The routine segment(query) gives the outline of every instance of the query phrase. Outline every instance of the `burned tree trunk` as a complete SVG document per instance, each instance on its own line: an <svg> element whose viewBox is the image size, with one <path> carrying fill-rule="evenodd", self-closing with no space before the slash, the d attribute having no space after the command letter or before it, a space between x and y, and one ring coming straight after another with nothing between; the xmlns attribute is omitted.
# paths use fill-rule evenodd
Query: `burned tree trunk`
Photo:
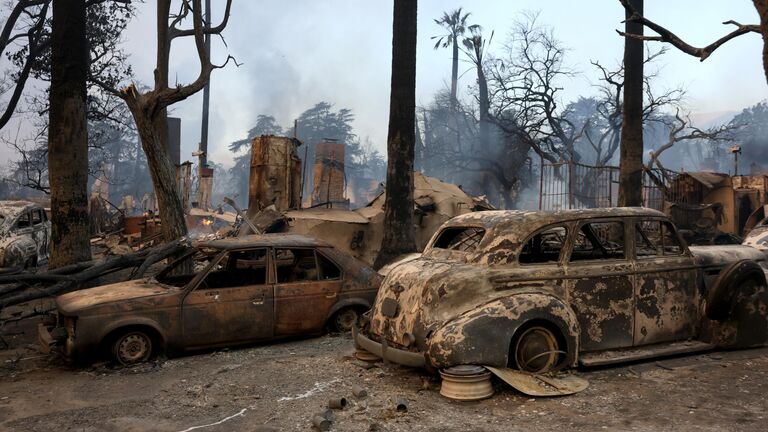
<svg viewBox="0 0 768 432"><path fill-rule="evenodd" d="M620 156L619 191L618 206L642 206L643 152L643 74L644 59L643 41L637 38L625 37L624 59L625 71L623 123L621 133ZM626 14L626 34L643 35L643 24L631 21L632 13L627 9ZM643 0L630 0L630 3L638 13L643 14Z"/></svg>
<svg viewBox="0 0 768 432"><path fill-rule="evenodd" d="M760 30L764 41L763 50L763 60L764 72L768 81L768 0L753 0L754 5L760 17Z"/></svg>
<svg viewBox="0 0 768 432"><path fill-rule="evenodd" d="M88 161L86 103L86 82L88 74L89 58L86 36L86 4L80 0L58 0L53 7L51 77L48 141L48 161L51 196L52 235L51 239L52 251L49 264L52 268L89 260L91 256L87 197Z"/></svg>
<svg viewBox="0 0 768 432"><path fill-rule="evenodd" d="M142 94L133 84L119 91L109 87L105 89L124 99L134 118L146 157L158 202L159 210L162 221L162 231L166 242L187 234L181 198L176 183L175 169L169 157L167 147L168 134L167 117L167 107L188 98L205 87L213 70L225 66L233 58L228 56L227 61L220 66L213 65L205 50L204 35L220 34L227 25L231 9L231 0L227 0L222 21L215 27L203 20L201 0L183 0L180 14L171 14L171 0L157 0L157 53L156 68L154 72L155 88ZM189 84L169 88L169 61L171 44L174 38L193 36L201 71L195 81ZM191 14L193 28L185 29L176 27Z"/></svg>
<svg viewBox="0 0 768 432"><path fill-rule="evenodd" d="M388 156L385 206L384 235L380 251L373 266L379 268L402 254L416 251L414 225L413 180L415 134L415 94L416 60L417 0L394 0L394 6L391 89L389 123L387 149Z"/></svg>
<svg viewBox="0 0 768 432"><path fill-rule="evenodd" d="M136 124L142 147L147 159L147 163L157 199L162 219L162 228L163 238L168 241L185 236L187 232L182 203L176 183L175 168L170 160L165 142L167 127L166 116L159 114L152 118L144 112L145 104L143 104L141 95L127 91L124 98L133 115Z"/></svg>

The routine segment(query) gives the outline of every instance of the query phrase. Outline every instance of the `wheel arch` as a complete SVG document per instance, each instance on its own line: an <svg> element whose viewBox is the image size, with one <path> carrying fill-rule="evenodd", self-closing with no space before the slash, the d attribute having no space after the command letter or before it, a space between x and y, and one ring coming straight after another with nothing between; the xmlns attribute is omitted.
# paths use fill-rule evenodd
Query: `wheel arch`
<svg viewBox="0 0 768 432"><path fill-rule="evenodd" d="M153 353L164 351L168 345L164 334L157 324L150 320L146 319L128 319L116 322L106 327L99 340L99 345L101 349L108 348L114 339L120 335L133 330L139 330L147 332L152 339L153 345Z"/></svg>
<svg viewBox="0 0 768 432"><path fill-rule="evenodd" d="M358 307L365 310L362 312L369 310L371 307L371 303L364 299L355 297L341 300L335 303L331 308L326 316L325 320L326 324L333 318L336 313L348 307Z"/></svg>
<svg viewBox="0 0 768 432"><path fill-rule="evenodd" d="M706 298L705 313L708 318L717 321L723 321L729 318L731 306L740 284L746 281L753 280L759 284L766 285L766 276L762 266L751 260L745 259L734 262L722 270L707 291Z"/></svg>

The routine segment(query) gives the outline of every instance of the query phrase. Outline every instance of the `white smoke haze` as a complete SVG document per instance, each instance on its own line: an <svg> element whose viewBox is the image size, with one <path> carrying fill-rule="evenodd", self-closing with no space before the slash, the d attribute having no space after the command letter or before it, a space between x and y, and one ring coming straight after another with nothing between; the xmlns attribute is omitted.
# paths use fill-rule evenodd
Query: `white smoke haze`
<svg viewBox="0 0 768 432"><path fill-rule="evenodd" d="M230 22L224 33L227 45L213 38L213 60L221 62L231 53L243 66L214 71L211 84L210 159L229 167L233 158L226 145L244 137L259 114L273 115L282 126L291 125L295 117L321 100L353 111L355 132L359 137L370 137L375 147L385 154L390 78L392 1L337 0L249 1L234 1ZM472 13L469 21L497 34L489 50L497 51L513 21L525 10L540 10L540 23L554 27L556 35L568 49L569 66L581 73L566 85L563 104L592 92L597 78L589 60L613 65L621 58L623 42L614 30L620 28L624 13L618 1L521 0L513 2L503 0L419 1L417 105L427 105L437 91L446 87L450 72L450 49L433 50L432 37L443 32L432 20L459 6ZM663 57L660 81L670 87L683 83L688 91L687 104L693 113L737 112L768 97L761 61L761 37L748 34L728 43L703 62L673 50ZM731 19L748 24L759 20L750 1L681 0L673 2L646 2L646 15L673 29L693 45L706 45L731 30L721 22ZM137 3L137 15L124 34L137 82L151 84L155 58L155 2ZM201 93L172 107L172 115L182 117L182 159L191 159L200 139ZM197 75L198 65L192 39L174 41L171 56L171 80L186 83ZM6 127L3 133L29 130L28 116L17 115L14 123ZM466 88L474 83L473 72L463 74L459 88L466 98ZM224 8L224 0L213 0L213 21L218 21ZM0 149L3 158L15 157L9 149ZM470 63L461 63L460 73L470 69ZM3 57L0 68L9 64Z"/></svg>

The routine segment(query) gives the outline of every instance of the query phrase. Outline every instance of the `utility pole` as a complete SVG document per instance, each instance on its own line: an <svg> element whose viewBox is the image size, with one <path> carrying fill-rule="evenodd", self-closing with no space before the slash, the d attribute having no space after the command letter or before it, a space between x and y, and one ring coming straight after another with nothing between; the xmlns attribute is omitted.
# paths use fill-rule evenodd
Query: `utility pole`
<svg viewBox="0 0 768 432"><path fill-rule="evenodd" d="M206 201L210 199L210 191L205 189L212 188L205 179L203 174L207 172L208 131L209 121L210 80L210 78L203 90L203 102L201 132L198 154L199 159L198 166L198 205L203 208L207 208L209 203ZM211 7L211 0L205 0L204 28L210 27L211 19L210 13ZM211 49L210 38L210 34L206 33L204 37L205 50L208 62L210 60Z"/></svg>

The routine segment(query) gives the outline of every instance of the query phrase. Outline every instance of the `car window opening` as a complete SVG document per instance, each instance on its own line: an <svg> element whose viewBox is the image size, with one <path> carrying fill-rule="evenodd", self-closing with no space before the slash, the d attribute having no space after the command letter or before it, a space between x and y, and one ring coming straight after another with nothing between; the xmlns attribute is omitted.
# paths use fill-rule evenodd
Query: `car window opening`
<svg viewBox="0 0 768 432"><path fill-rule="evenodd" d="M28 212L24 212L19 218L16 225L17 228L26 228L30 226L31 226L29 214Z"/></svg>
<svg viewBox="0 0 768 432"><path fill-rule="evenodd" d="M668 222L655 220L657 221L644 221L640 224L636 225L636 234L635 249L637 257L643 257L668 255L681 255L683 250L674 230Z"/></svg>
<svg viewBox="0 0 768 432"><path fill-rule="evenodd" d="M594 260L609 259L625 259L625 255L624 226L622 222L596 222L583 225L577 234L571 255L570 261Z"/></svg>
<svg viewBox="0 0 768 432"><path fill-rule="evenodd" d="M279 283L286 283L308 281L315 281L319 280L319 272L315 256L314 250L310 249L276 249L275 254L277 281Z"/></svg>
<svg viewBox="0 0 768 432"><path fill-rule="evenodd" d="M44 221L43 214L42 210L37 209L39 210L33 210L32 213L32 224L34 225L38 225L42 223Z"/></svg>
<svg viewBox="0 0 768 432"><path fill-rule="evenodd" d="M559 262L558 261L567 236L567 229L561 226L548 229L538 233L531 237L524 245L519 258L520 264L547 263Z"/></svg>
<svg viewBox="0 0 768 432"><path fill-rule="evenodd" d="M219 260L201 282L199 289L215 289L259 285L265 285L267 282L267 248L229 252L226 256Z"/></svg>
<svg viewBox="0 0 768 432"><path fill-rule="evenodd" d="M485 230L481 228L470 227L464 228L449 228L442 231L432 246L434 248L467 252L474 252L484 236Z"/></svg>
<svg viewBox="0 0 768 432"><path fill-rule="evenodd" d="M191 249L170 263L154 277L160 283L177 287L183 287L189 283L199 270L204 268L217 251L198 251ZM195 269L191 273L177 274L176 269L185 262L189 258L193 259Z"/></svg>

